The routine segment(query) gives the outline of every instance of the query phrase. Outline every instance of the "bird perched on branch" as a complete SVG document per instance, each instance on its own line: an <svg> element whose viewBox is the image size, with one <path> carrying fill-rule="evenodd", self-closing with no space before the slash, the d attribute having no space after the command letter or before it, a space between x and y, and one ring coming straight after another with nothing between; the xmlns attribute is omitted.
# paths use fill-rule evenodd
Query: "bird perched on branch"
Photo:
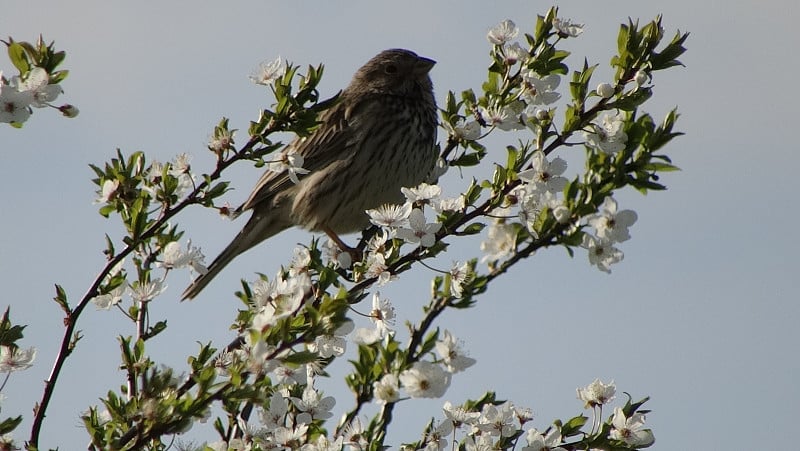
<svg viewBox="0 0 800 451"><path fill-rule="evenodd" d="M207 273L198 277L183 293L183 299L193 299L235 257L274 235L293 226L324 232L340 246L345 246L337 235L362 230L370 223L365 211L387 203L402 203L401 187L414 187L426 180L435 167L437 114L432 84L429 73L436 62L405 49L390 49L379 53L358 70L336 104L321 115L319 127L308 137L296 139L285 148L280 158L296 153L302 157L308 173L299 177L298 183L293 182L287 172L266 171L245 203L236 209L235 215L252 209L252 215L241 231L211 264Z"/></svg>

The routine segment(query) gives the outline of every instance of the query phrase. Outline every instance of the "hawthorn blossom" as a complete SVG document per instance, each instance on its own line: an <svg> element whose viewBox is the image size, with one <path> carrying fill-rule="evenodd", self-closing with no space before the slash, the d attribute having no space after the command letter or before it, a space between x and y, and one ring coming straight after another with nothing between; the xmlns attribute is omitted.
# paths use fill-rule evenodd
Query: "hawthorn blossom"
<svg viewBox="0 0 800 451"><path fill-rule="evenodd" d="M167 287L163 282L163 280L158 279L158 280L146 282L135 281L129 288L129 292L135 302L140 303L149 301L161 294Z"/></svg>
<svg viewBox="0 0 800 451"><path fill-rule="evenodd" d="M380 298L380 292L373 293L372 304L372 309L368 316L375 325L375 329L367 329L361 328L357 330L354 335L354 340L360 344L372 344L394 333L393 327L396 320L396 316L394 308L389 300Z"/></svg>
<svg viewBox="0 0 800 451"><path fill-rule="evenodd" d="M275 382L288 385L304 385L308 383L308 374L305 364L298 367L292 367L285 365L278 365L273 372Z"/></svg>
<svg viewBox="0 0 800 451"><path fill-rule="evenodd" d="M514 406L513 408L515 416L521 427L526 423L533 419L533 413L530 408L524 407Z"/></svg>
<svg viewBox="0 0 800 451"><path fill-rule="evenodd" d="M352 267L352 256L347 252L342 251L336 243L332 239L327 239L323 245L324 254L328 262L333 263L334 267L346 269Z"/></svg>
<svg viewBox="0 0 800 451"><path fill-rule="evenodd" d="M504 131L520 130L525 126L520 118L521 108L514 104L502 106L495 105L488 108L480 107L478 111L480 116L489 127L496 127Z"/></svg>
<svg viewBox="0 0 800 451"><path fill-rule="evenodd" d="M441 187L434 184L421 183L420 185L410 188L402 187L401 191L404 195L409 203L431 204L439 198L441 194Z"/></svg>
<svg viewBox="0 0 800 451"><path fill-rule="evenodd" d="M262 424L268 429L276 429L274 428L285 426L286 422L286 418L288 411L288 404L287 400L279 391L275 391L270 398L269 407L258 409L259 418Z"/></svg>
<svg viewBox="0 0 800 451"><path fill-rule="evenodd" d="M276 350L275 346L269 345L256 333L248 333L244 335L245 337L245 342L248 346L246 350L247 353L244 359L247 365L249 371L258 374L265 374L274 370L278 375L278 371L281 367L280 362L275 359Z"/></svg>
<svg viewBox="0 0 800 451"><path fill-rule="evenodd" d="M170 172L173 176L177 177L181 174L189 173L191 167L190 163L191 159L191 155L187 153L181 153L176 156L174 160L170 165Z"/></svg>
<svg viewBox="0 0 800 451"><path fill-rule="evenodd" d="M459 140L473 141L479 138L481 134L481 127L479 123L473 120L468 122L466 122L464 118L459 118L453 126L449 122L445 122L441 125L447 130L448 134Z"/></svg>
<svg viewBox="0 0 800 451"><path fill-rule="evenodd" d="M606 384L598 379L596 379L586 387L578 388L576 390L578 399L584 402L586 408L601 406L614 399L616 387L613 381Z"/></svg>
<svg viewBox="0 0 800 451"><path fill-rule="evenodd" d="M425 435L424 440L425 446L424 450L429 451L439 451L447 449L448 442L447 440L448 436L452 434L453 430L453 423L449 421L443 421L434 427Z"/></svg>
<svg viewBox="0 0 800 451"><path fill-rule="evenodd" d="M279 273L271 282L260 280L253 284L253 295L256 311L252 321L252 329L262 331L276 324L280 320L296 313L301 306L306 293L310 286L310 280L305 273L284 280Z"/></svg>
<svg viewBox="0 0 800 451"><path fill-rule="evenodd" d="M622 242L630 239L630 234L628 228L635 223L638 217L635 211L627 210L617 211L617 203L613 198L609 196L604 201L600 208L600 212L589 217L588 222L595 228L598 237L613 242Z"/></svg>
<svg viewBox="0 0 800 451"><path fill-rule="evenodd" d="M109 310L113 306L118 304L122 301L122 297L125 291L125 285L120 285L112 290L105 294L99 295L91 299L91 302L95 305L98 310Z"/></svg>
<svg viewBox="0 0 800 451"><path fill-rule="evenodd" d="M214 152L219 153L232 148L234 144L234 136L235 132L228 130L223 130L214 133L216 134L210 139L208 144L208 148Z"/></svg>
<svg viewBox="0 0 800 451"><path fill-rule="evenodd" d="M309 351L318 353L320 357L325 358L333 356L342 356L346 350L347 341L345 337L354 330L354 323L348 320L331 335L320 335L316 337L315 342L308 345Z"/></svg>
<svg viewBox="0 0 800 451"><path fill-rule="evenodd" d="M434 245L436 241L436 234L441 228L442 224L437 222L431 223L427 223L424 214L421 209L413 209L408 218L408 222L409 228L401 227L396 230L396 236L410 243L418 243L423 247L430 247Z"/></svg>
<svg viewBox="0 0 800 451"><path fill-rule="evenodd" d="M399 378L394 374L389 373L384 375L381 379L373 383L373 392L375 397L380 403L384 404L397 401L400 397L399 388Z"/></svg>
<svg viewBox="0 0 800 451"><path fill-rule="evenodd" d="M605 115L599 124L593 123L589 125L590 129L582 132L586 141L584 144L590 148L598 150L607 154L614 154L624 149L627 142L627 134L623 131L624 121L621 115L617 114L615 115Z"/></svg>
<svg viewBox="0 0 800 451"><path fill-rule="evenodd" d="M576 37L580 35L584 30L584 24L572 23L570 19L554 18L552 22L553 27L555 28L560 37L564 38L571 37Z"/></svg>
<svg viewBox="0 0 800 451"><path fill-rule="evenodd" d="M104 204L109 202L115 198L120 185L119 180L112 180L108 179L103 182L101 189L97 192L98 198L93 201L93 204Z"/></svg>
<svg viewBox="0 0 800 451"><path fill-rule="evenodd" d="M364 450L368 446L363 425L358 417L356 417L347 424L344 428L340 429L341 431L338 437L343 443L351 446L359 450Z"/></svg>
<svg viewBox="0 0 800 451"><path fill-rule="evenodd" d="M175 269L189 266L195 271L200 274L206 274L208 270L204 263L205 256L202 253L199 247L193 247L190 240L189 240L185 251L181 249L179 243L175 241L169 243L164 247L163 256L162 266L169 269Z"/></svg>
<svg viewBox="0 0 800 451"><path fill-rule="evenodd" d="M11 86L0 83L0 123L23 123L30 117L31 113L30 106L34 101L34 97L32 93L28 91L19 91Z"/></svg>
<svg viewBox="0 0 800 451"><path fill-rule="evenodd" d="M286 449L294 449L298 448L300 443L304 443L306 434L308 429L308 424L300 423L292 427L279 427L272 431L272 440L271 445L278 444L282 445Z"/></svg>
<svg viewBox="0 0 800 451"><path fill-rule="evenodd" d="M523 171L518 174L519 179L527 182L526 189L533 191L540 191L561 192L569 181L561 175L567 170L567 162L559 157L549 161L543 152L538 150L533 153L531 160L531 168Z"/></svg>
<svg viewBox="0 0 800 451"><path fill-rule="evenodd" d="M548 105L557 101L562 95L554 90L560 85L560 76L556 74L552 74L541 76L533 70L522 72L523 89L522 94L522 98L529 107L535 105Z"/></svg>
<svg viewBox="0 0 800 451"><path fill-rule="evenodd" d="M285 71L285 63L279 55L274 61L265 61L260 63L259 67L254 74L250 76L250 79L253 83L266 86L272 85Z"/></svg>
<svg viewBox="0 0 800 451"><path fill-rule="evenodd" d="M373 293L372 305L372 309L369 315L370 318L375 325L377 329L381 331L384 335L392 333L396 318L395 310L389 299L380 299L380 292Z"/></svg>
<svg viewBox="0 0 800 451"><path fill-rule="evenodd" d="M342 438L340 437L336 438L332 443L325 434L319 434L316 439L316 440L305 444L301 448L302 451L341 451L343 446Z"/></svg>
<svg viewBox="0 0 800 451"><path fill-rule="evenodd" d="M328 419L332 417L331 409L334 407L336 402L334 398L330 396L324 397L319 391L315 389L309 384L303 390L302 398L290 397L296 408L302 412L296 416L296 422L303 424L309 424L314 420L323 419Z"/></svg>
<svg viewBox="0 0 800 451"><path fill-rule="evenodd" d="M272 172L281 173L285 171L292 182L296 184L299 183L298 175L304 175L309 173L309 170L302 167L305 161L303 156L298 153L293 147L287 152L281 155L279 160L269 162L267 165L267 169Z"/></svg>
<svg viewBox="0 0 800 451"><path fill-rule="evenodd" d="M610 273L610 266L621 261L624 257L623 252L614 247L610 241L593 236L585 232L581 246L587 249L590 264L595 266L603 272Z"/></svg>
<svg viewBox="0 0 800 451"><path fill-rule="evenodd" d="M24 349L18 347L2 345L0 348L0 373L21 371L29 368L33 365L37 352L36 348L32 347Z"/></svg>
<svg viewBox="0 0 800 451"><path fill-rule="evenodd" d="M302 246L298 246L293 249L293 254L289 269L289 273L293 276L307 272L311 263L311 254L309 248Z"/></svg>
<svg viewBox="0 0 800 451"><path fill-rule="evenodd" d="M400 374L399 379L403 388L410 397L415 398L437 398L443 396L450 384L450 376L441 366L428 362L420 361L413 364L412 368L405 370Z"/></svg>
<svg viewBox="0 0 800 451"><path fill-rule="evenodd" d="M32 95L31 106L38 108L46 107L57 98L59 94L63 93L62 87L57 84L49 84L49 75L46 70L40 67L34 67L28 73L25 81L21 81L17 80L18 86L18 90L22 92L28 92Z"/></svg>
<svg viewBox="0 0 800 451"><path fill-rule="evenodd" d="M515 417L512 406L509 401L497 406L490 404L485 404L481 412L481 415L476 426L480 430L493 436L510 437L516 433L517 428L513 421Z"/></svg>
<svg viewBox="0 0 800 451"><path fill-rule="evenodd" d="M463 293L463 285L472 278L472 271L468 262L461 263L456 260L449 271L450 277L450 289L453 296L457 298L461 298Z"/></svg>
<svg viewBox="0 0 800 451"><path fill-rule="evenodd" d="M487 239L481 243L480 248L484 255L481 260L483 262L494 262L512 256L516 249L516 231L511 224L496 222L489 226Z"/></svg>
<svg viewBox="0 0 800 451"><path fill-rule="evenodd" d="M384 255L379 252L375 252L367 254L365 277L377 277L377 286L382 286L391 281L396 279L396 276L392 274L386 264Z"/></svg>
<svg viewBox="0 0 800 451"><path fill-rule="evenodd" d="M432 207L437 213L441 213L445 211L460 211L464 209L466 204L466 199L463 194L456 197L450 198L441 198L436 202L432 203Z"/></svg>
<svg viewBox="0 0 800 451"><path fill-rule="evenodd" d="M528 50L524 49L518 42L515 42L511 44L506 44L503 48L503 54L504 54L506 63L510 65L514 65L519 61L524 61L528 58L529 54Z"/></svg>
<svg viewBox="0 0 800 451"><path fill-rule="evenodd" d="M494 45L502 45L514 39L520 31L513 21L507 19L490 29L487 34L487 40Z"/></svg>
<svg viewBox="0 0 800 451"><path fill-rule="evenodd" d="M413 208L412 204L407 202L402 205L385 204L375 209L366 210L367 215L370 217L370 222L375 225L386 228L392 228L401 226L405 224Z"/></svg>
<svg viewBox="0 0 800 451"><path fill-rule="evenodd" d="M613 440L620 440L631 446L640 447L648 446L655 441L653 434L649 429L644 429L645 419L645 415L640 413L635 413L627 418L621 407L616 407L612 419L612 429L609 434L609 438Z"/></svg>
<svg viewBox="0 0 800 451"><path fill-rule="evenodd" d="M475 359L466 356L462 348L463 343L457 340L449 331L445 330L442 339L436 341L435 345L435 349L441 358L448 372L453 373L462 371L476 363Z"/></svg>
<svg viewBox="0 0 800 451"><path fill-rule="evenodd" d="M566 451L566 449L559 446L562 442L562 437L561 432L558 428L554 427L544 434L534 428L527 431L526 436L527 446L523 447L521 451Z"/></svg>
<svg viewBox="0 0 800 451"><path fill-rule="evenodd" d="M476 424L481 415L481 412L469 411L462 406L454 406L449 400L443 404L443 410L445 417L453 423L455 427L459 427L463 425L471 425Z"/></svg>
<svg viewBox="0 0 800 451"><path fill-rule="evenodd" d="M475 435L471 434L466 436L464 440L465 451L494 451L496 448L495 444L491 435L487 434Z"/></svg>

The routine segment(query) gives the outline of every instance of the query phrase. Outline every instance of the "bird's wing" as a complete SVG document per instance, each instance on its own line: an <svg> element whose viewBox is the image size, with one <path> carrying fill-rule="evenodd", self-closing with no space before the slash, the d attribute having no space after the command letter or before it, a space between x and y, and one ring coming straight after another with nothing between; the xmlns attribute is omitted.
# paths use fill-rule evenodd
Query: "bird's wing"
<svg viewBox="0 0 800 451"><path fill-rule="evenodd" d="M292 149L303 157L304 161L303 167L311 173L322 168L339 159L347 158L354 142L352 130L348 123L350 111L345 102L341 102L325 112L321 118L322 124L309 137L296 139L282 152L283 156ZM251 208L283 191L291 188L294 184L289 177L286 171L280 173L267 170L258 181L249 197L235 212L240 213ZM298 174L299 179L304 176Z"/></svg>

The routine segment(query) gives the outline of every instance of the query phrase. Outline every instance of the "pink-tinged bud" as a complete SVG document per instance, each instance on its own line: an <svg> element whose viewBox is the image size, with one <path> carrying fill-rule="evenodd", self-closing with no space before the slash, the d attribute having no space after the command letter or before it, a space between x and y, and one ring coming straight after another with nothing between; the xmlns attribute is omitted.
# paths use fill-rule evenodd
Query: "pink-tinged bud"
<svg viewBox="0 0 800 451"><path fill-rule="evenodd" d="M79 114L79 110L78 108L74 106L69 104L66 104L59 107L58 108L61 113L65 116L69 118L73 118L77 116Z"/></svg>

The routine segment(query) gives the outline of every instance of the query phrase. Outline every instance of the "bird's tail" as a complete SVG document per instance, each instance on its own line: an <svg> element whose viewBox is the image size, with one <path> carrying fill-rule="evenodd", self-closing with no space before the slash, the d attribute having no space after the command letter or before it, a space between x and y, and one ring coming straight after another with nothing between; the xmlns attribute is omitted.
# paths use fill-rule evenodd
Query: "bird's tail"
<svg viewBox="0 0 800 451"><path fill-rule="evenodd" d="M280 215L270 215L264 216L254 213L245 226L231 242L211 264L208 268L208 272L199 276L182 294L182 300L193 299L237 256L270 237L288 228L291 224L276 220Z"/></svg>

